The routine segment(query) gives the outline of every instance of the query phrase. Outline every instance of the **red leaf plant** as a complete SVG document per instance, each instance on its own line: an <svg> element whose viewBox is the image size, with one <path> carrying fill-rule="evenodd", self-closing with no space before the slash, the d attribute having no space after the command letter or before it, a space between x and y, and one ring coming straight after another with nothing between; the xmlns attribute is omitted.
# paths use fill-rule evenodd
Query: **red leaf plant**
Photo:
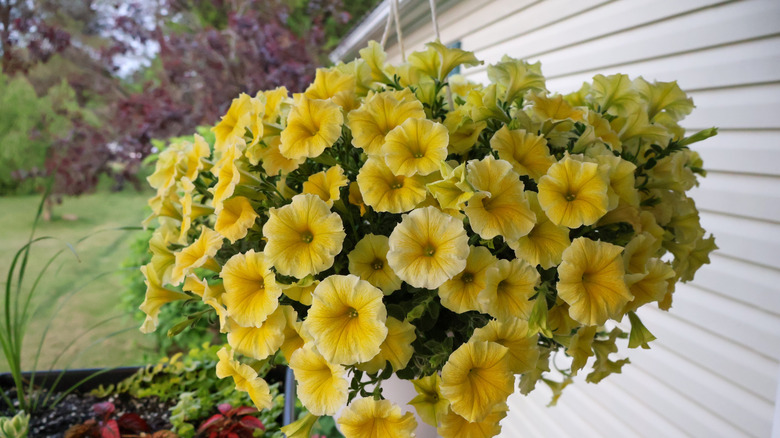
<svg viewBox="0 0 780 438"><path fill-rule="evenodd" d="M130 436L136 436L141 433L147 433L151 432L151 428L138 414L132 413L125 413L115 419L113 417L116 409L113 403L107 401L95 404L92 407L97 419L91 419L81 424L73 426L65 433L65 438L120 438Z"/></svg>
<svg viewBox="0 0 780 438"><path fill-rule="evenodd" d="M218 406L219 413L214 415L203 422L198 429L199 436L210 438L253 438L253 431L258 429L265 430L265 427L261 421L254 416L248 415L257 412L257 409L253 407L239 407L233 408L229 403L223 403Z"/></svg>

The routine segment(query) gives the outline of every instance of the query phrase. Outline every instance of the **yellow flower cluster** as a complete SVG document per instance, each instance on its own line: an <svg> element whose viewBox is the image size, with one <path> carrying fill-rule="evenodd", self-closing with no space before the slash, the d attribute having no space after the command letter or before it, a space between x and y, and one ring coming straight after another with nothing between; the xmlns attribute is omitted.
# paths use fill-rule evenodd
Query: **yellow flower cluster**
<svg viewBox="0 0 780 438"><path fill-rule="evenodd" d="M314 416L332 415L347 406L339 421L346 437L408 437L417 426L413 415L381 397L381 382L394 373L413 382L419 394L408 404L443 436L487 437L497 434L518 374L523 394L542 380L555 389L567 385L549 378L550 353L560 349L573 359L568 375L575 375L592 355L596 358L587 380L597 382L626 363L609 359L621 330L604 326L627 315L631 326L629 347L646 347L653 338L634 312L650 302L668 310L676 282L690 280L715 247L713 237L705 237L694 202L685 194L704 173L701 160L687 145L715 134L714 128L687 138L678 123L694 106L676 84L599 75L572 95L551 94L538 65L506 57L487 69L491 83L484 87L449 75L456 66L481 64L473 53L433 43L400 66L389 65L381 47L372 41L356 61L317 71L315 80L305 92L291 95L283 88L237 97L209 139L178 140L161 153L149 181L158 194L149 202L158 225L150 242L152 261L143 268L149 290L141 308L148 316L142 330L155 330L161 305L178 300L199 300L213 310L229 345L220 352L219 377L229 377L262 409L270 403L267 386L256 373L261 364L283 357L295 373L300 400ZM313 420L307 416L294 430L310 428Z"/></svg>

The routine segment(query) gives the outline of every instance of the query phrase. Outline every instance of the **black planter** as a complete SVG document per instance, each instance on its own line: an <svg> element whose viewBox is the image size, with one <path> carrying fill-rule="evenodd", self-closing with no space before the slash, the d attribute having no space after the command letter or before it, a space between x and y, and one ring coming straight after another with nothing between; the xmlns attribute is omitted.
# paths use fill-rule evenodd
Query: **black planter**
<svg viewBox="0 0 780 438"><path fill-rule="evenodd" d="M64 373L60 370L44 371L36 372L34 377L36 386L44 387L55 392L67 390L79 382L102 370L103 369L74 369L65 371ZM102 385L116 384L138 371L139 367L119 367L100 373L78 386L80 392L90 391ZM0 376L0 388L7 389L14 386L14 381L10 373L2 373ZM25 371L22 375L25 382L28 382L33 373ZM58 378L57 386L53 386Z"/></svg>

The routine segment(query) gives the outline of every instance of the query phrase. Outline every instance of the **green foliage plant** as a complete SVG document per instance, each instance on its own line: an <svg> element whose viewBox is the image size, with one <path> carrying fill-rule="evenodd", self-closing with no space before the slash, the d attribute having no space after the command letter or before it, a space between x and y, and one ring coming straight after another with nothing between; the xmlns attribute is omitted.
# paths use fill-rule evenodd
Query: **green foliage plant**
<svg viewBox="0 0 780 438"><path fill-rule="evenodd" d="M4 438L26 438L28 435L30 415L23 411L19 411L12 417L0 417L0 435Z"/></svg>

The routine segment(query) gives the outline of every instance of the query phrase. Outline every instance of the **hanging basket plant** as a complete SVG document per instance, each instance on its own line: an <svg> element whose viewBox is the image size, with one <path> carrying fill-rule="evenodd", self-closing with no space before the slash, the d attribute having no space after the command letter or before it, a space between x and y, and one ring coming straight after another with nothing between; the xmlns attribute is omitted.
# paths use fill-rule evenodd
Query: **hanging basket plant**
<svg viewBox="0 0 780 438"><path fill-rule="evenodd" d="M704 173L701 157L687 146L717 133L714 128L686 137L679 123L695 106L677 84L599 75L575 93L560 96L547 90L540 66L507 57L487 68L490 85L475 84L449 74L457 66L482 64L472 53L433 42L402 65L389 65L380 45L372 41L353 62L319 70L306 92L290 96L285 88L240 95L214 129L213 145L197 134L192 141L177 141L160 153L155 173L148 180L158 193L150 202L157 224L151 244L152 262L143 268L149 290L141 308L148 316L142 330L155 331L160 305L176 300L201 300L212 309L186 318L174 331L210 313L230 345L220 351L217 374L233 378L261 410L272 402L266 384L255 372L264 362L284 359L294 372L301 401L313 416L332 415L346 406L338 421L346 437L410 436L417 426L411 408L443 436L461 436L471 429L499 433L508 395L518 390L526 395L541 381L553 388L556 397L578 372L595 384L629 362L609 358L621 347L646 348L654 338L635 313L643 305L670 309L676 284L691 280L716 246L702 228L694 201L685 194ZM413 382L420 395L403 407L383 399L381 383L393 375ZM286 429L288 434L305 433L315 417L306 417Z"/></svg>

